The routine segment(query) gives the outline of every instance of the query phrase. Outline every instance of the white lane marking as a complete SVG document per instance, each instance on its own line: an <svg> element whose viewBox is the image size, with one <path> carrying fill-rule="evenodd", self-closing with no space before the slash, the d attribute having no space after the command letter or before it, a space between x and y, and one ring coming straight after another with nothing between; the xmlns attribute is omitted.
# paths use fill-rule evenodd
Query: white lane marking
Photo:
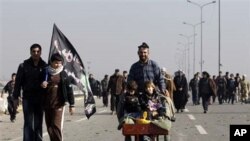
<svg viewBox="0 0 250 141"><path fill-rule="evenodd" d="M195 125L200 134L208 134L204 128L200 125Z"/></svg>
<svg viewBox="0 0 250 141"><path fill-rule="evenodd" d="M189 112L189 110L188 109L184 109L185 112Z"/></svg>
<svg viewBox="0 0 250 141"><path fill-rule="evenodd" d="M76 102L77 101L84 99L83 97L79 97L75 98Z"/></svg>
<svg viewBox="0 0 250 141"><path fill-rule="evenodd" d="M189 119L193 120L197 120L196 119L193 115L189 114L188 115Z"/></svg>
<svg viewBox="0 0 250 141"><path fill-rule="evenodd" d="M96 113L103 113L107 111L106 109L103 110Z"/></svg>
<svg viewBox="0 0 250 141"><path fill-rule="evenodd" d="M85 118L82 118L78 120L77 120L73 122L78 122L82 121L87 120L87 117L83 117Z"/></svg>

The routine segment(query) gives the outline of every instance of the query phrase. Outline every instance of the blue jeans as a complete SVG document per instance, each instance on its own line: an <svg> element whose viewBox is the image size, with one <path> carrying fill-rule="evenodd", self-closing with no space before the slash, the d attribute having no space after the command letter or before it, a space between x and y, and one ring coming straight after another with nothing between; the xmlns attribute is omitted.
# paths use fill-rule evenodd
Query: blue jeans
<svg viewBox="0 0 250 141"><path fill-rule="evenodd" d="M41 100L40 101L27 99L23 99L23 108L24 120L23 137L23 141L42 141L43 133L42 133L43 115L43 110Z"/></svg>

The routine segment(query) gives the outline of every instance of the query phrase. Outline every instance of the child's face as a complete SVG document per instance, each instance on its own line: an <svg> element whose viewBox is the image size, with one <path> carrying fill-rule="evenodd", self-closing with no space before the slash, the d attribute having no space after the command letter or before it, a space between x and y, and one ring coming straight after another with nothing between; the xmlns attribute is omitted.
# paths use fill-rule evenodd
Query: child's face
<svg viewBox="0 0 250 141"><path fill-rule="evenodd" d="M129 94L132 95L136 94L135 93L135 90L129 90Z"/></svg>
<svg viewBox="0 0 250 141"><path fill-rule="evenodd" d="M149 94L153 94L154 88L151 86L150 86L146 88L146 90Z"/></svg>

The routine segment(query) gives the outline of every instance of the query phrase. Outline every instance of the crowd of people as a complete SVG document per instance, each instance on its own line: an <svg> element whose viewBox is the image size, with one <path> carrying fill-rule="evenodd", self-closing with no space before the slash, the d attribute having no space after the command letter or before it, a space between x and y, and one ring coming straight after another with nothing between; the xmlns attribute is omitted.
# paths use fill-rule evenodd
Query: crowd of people
<svg viewBox="0 0 250 141"><path fill-rule="evenodd" d="M184 71L178 70L172 76L164 67L160 67L157 63L149 58L149 47L146 43L142 43L138 48L138 54L139 60L131 65L129 72L125 70L121 73L120 69L115 69L112 75L105 74L101 81L95 79L93 74L89 74L89 81L93 94L102 99L103 107L110 107L110 115L117 115L119 123L118 129L122 129L123 119L130 116L133 119L142 118L143 114L148 116L144 117L149 121L163 119L172 122L176 120L175 113L184 112L190 97L194 106L199 105L201 100L204 113L208 113L208 106L213 103L218 99L219 104L240 102L244 104L249 102L250 94L250 84L247 80L246 75L234 74L226 72L224 76L220 70L218 76L210 76L209 72L204 71L200 74L199 72L195 73L193 78L189 81L186 77ZM63 61L63 57L58 53L52 55L48 64L42 60L41 55L42 49L39 44L33 44L30 48L31 57L19 65L17 72L12 74L12 79L7 83L2 92L1 97L4 91L8 93L8 109L11 121L15 123L16 117L16 110L19 99L22 95L22 101L24 117L23 141L42 141L42 129L43 115L45 112L45 120L49 136L52 141L59 141L63 140L62 127L65 105L67 101L69 104L69 113L74 114L74 97L72 88L67 75L64 71ZM132 139L126 136L124 140L129 141ZM141 140L146 140L142 135Z"/></svg>
<svg viewBox="0 0 250 141"><path fill-rule="evenodd" d="M199 99L202 95L201 91L205 91L205 90L202 86L202 78L207 77L211 84L211 94L208 100L209 104L214 103L216 100L216 96L219 104L223 104L228 103L234 104L236 102L241 102L241 104L244 104L249 103L250 93L250 83L247 79L245 74L244 73L241 77L239 73L233 74L234 73L229 74L229 72L226 72L224 76L221 70L218 75L219 76L213 75L211 78L209 73L205 72L202 73L201 77L199 73L194 74L194 77L190 80L189 85L190 88L192 92L192 99L193 105L197 105L201 104Z"/></svg>

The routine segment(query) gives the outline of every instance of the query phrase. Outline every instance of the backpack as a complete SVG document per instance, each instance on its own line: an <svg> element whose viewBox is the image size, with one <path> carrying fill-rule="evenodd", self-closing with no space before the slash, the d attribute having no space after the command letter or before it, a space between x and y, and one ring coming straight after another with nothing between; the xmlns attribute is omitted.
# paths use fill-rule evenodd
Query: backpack
<svg viewBox="0 0 250 141"><path fill-rule="evenodd" d="M231 79L227 82L229 82L228 86L230 90L234 90L235 86L235 81L232 79Z"/></svg>
<svg viewBox="0 0 250 141"><path fill-rule="evenodd" d="M225 83L224 78L219 78L217 82L218 82L218 88L220 89L224 89L225 87Z"/></svg>

